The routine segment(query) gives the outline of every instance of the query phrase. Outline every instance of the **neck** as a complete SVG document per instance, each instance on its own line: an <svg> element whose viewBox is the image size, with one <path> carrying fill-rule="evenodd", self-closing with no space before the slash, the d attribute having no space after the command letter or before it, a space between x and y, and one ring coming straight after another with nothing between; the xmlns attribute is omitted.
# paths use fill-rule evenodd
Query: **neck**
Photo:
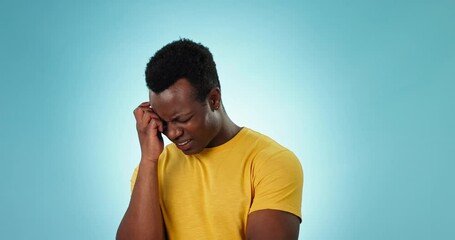
<svg viewBox="0 0 455 240"><path fill-rule="evenodd" d="M219 109L222 111L221 118L221 127L217 135L217 136L216 140L211 143L208 147L213 147L221 145L227 142L233 138L241 129L241 127L237 126L228 116L224 110L225 109Z"/></svg>
<svg viewBox="0 0 455 240"><path fill-rule="evenodd" d="M224 135L226 138L226 142L233 138L241 129L242 128L237 125L226 115L224 121L222 128L219 132L223 131Z"/></svg>

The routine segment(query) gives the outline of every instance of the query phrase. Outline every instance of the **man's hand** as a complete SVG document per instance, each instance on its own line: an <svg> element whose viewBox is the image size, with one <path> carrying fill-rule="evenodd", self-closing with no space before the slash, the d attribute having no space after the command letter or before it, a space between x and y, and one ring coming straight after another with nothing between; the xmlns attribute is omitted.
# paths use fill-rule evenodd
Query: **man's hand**
<svg viewBox="0 0 455 240"><path fill-rule="evenodd" d="M157 162L159 157L162 152L164 147L164 143L162 137L161 132L163 132L163 124L162 122L156 113L154 113L150 106L150 102L143 102L133 111L136 121L136 126L140 143L141 149L142 154L141 161L148 161Z"/></svg>
<svg viewBox="0 0 455 240"><path fill-rule="evenodd" d="M117 240L124 240L155 239L165 239L165 234L164 225L159 202L159 189L157 168L159 156L163 150L164 146L163 140L161 134L163 130L163 124L157 114L153 112L148 102L144 102L134 110L134 115L136 119L136 125L142 152L142 156L136 181L132 194L129 206L121 222L117 232Z"/></svg>

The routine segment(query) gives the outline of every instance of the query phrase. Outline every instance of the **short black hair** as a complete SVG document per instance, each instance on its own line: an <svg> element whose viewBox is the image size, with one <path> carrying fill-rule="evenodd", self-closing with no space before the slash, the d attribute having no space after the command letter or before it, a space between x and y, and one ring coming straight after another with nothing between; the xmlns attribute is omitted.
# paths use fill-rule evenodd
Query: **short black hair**
<svg viewBox="0 0 455 240"><path fill-rule="evenodd" d="M208 48L199 43L196 43L188 39L181 39L168 44L156 52L150 59L147 65L145 73L147 87L152 91L157 94L167 89L177 81L182 78L186 78L195 89L196 100L204 101L212 89L216 87L220 87L216 66L213 57Z"/></svg>

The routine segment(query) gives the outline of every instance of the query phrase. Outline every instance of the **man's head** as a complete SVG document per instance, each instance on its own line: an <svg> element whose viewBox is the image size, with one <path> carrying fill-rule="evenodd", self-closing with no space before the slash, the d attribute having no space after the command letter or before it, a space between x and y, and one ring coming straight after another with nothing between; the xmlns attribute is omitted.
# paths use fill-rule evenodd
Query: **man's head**
<svg viewBox="0 0 455 240"><path fill-rule="evenodd" d="M220 86L215 63L209 49L202 45L187 39L181 39L168 44L161 49L152 57L147 65L145 74L146 78L147 87L156 94L160 93L174 84L178 80L184 78L188 80L195 90L194 94L197 100L204 101L207 96L212 89Z"/></svg>
<svg viewBox="0 0 455 240"><path fill-rule="evenodd" d="M159 117L163 123L164 127L163 133L186 154L194 154L200 152L205 148L216 146L226 141L226 136L221 130L227 116L222 109L220 87L213 57L206 47L188 40L184 39L169 43L155 54L147 65L146 74L146 80L150 95L150 103L153 110Z"/></svg>

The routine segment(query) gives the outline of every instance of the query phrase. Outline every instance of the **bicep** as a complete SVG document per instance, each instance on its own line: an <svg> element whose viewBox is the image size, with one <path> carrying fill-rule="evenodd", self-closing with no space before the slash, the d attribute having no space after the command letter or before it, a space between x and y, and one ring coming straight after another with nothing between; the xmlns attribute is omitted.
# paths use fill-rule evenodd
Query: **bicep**
<svg viewBox="0 0 455 240"><path fill-rule="evenodd" d="M267 209L263 210L255 211L249 214L247 222L247 227L246 234L248 240L254 240L258 239L265 240L297 240L299 233L300 219L296 216L288 212L278 210Z"/></svg>

